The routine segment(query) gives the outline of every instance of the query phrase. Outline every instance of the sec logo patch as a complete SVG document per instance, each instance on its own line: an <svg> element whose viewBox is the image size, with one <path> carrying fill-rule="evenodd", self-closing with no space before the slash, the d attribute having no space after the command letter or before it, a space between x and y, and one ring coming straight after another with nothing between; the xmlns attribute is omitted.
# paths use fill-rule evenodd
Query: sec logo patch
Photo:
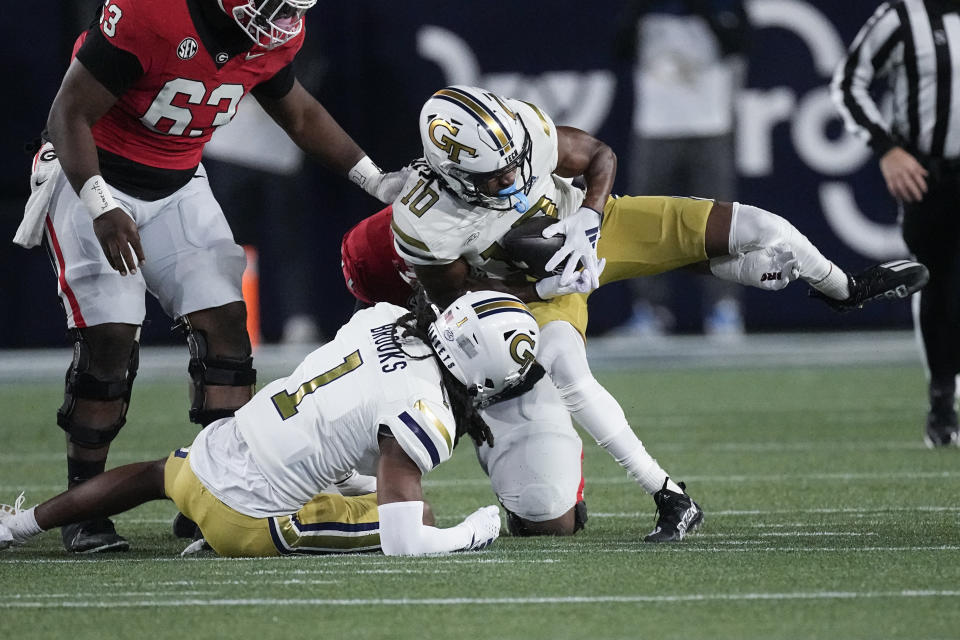
<svg viewBox="0 0 960 640"><path fill-rule="evenodd" d="M198 50L198 45L195 39L191 37L187 37L181 41L178 47L177 52L178 57L183 60L188 60L195 56Z"/></svg>

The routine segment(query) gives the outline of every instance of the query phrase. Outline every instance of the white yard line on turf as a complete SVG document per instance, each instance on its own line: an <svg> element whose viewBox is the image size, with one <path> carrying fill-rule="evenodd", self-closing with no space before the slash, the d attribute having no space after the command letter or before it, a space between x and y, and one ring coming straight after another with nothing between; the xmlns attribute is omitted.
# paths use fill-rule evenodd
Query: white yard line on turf
<svg viewBox="0 0 960 640"><path fill-rule="evenodd" d="M590 596L542 596L511 598L435 598L361 599L285 598L180 598L168 601L151 599L122 602L90 599L56 601L0 601L0 608L84 608L107 609L121 608L261 606L273 607L286 606L321 606L334 607L383 606L387 607L429 605L447 606L462 605L626 604L635 603L689 603L723 601L846 600L869 599L934 598L960 596L960 590L903 590L899 591L833 591L776 593L644 595Z"/></svg>
<svg viewBox="0 0 960 640"><path fill-rule="evenodd" d="M566 547L543 549L541 553L554 555L581 554L587 551L595 553L684 553L688 554L705 553L756 553L760 552L851 553L955 552L960 550L960 545L837 547L759 546L763 541L751 540L722 542L713 540L705 541L712 545L725 545L707 547L695 545L698 535L689 536L690 543L683 545L651 545L639 543L628 546L612 547L609 542L598 541L594 543L582 541L574 543L565 542ZM209 566L203 570L214 573L218 563L225 562L251 561L264 563L275 562L308 562L312 560L326 564L335 564L337 560L316 558L288 557L283 559L247 558L216 558L207 556L188 558L171 557L159 558L132 558L126 559L97 557L53 559L42 558L0 559L0 565L35 565L54 564L109 563L148 564L164 562L205 562ZM368 566L380 564L396 564L396 560L384 559L380 556L366 556L362 558L355 554L345 554L346 558L339 556L339 562ZM477 559L459 560L464 564L504 564L513 565L524 562L532 564L564 562L556 558L528 561L509 559ZM442 558L427 558L427 562L448 562ZM414 559L403 558L404 563L416 562ZM288 571L278 571L284 575Z"/></svg>
<svg viewBox="0 0 960 640"><path fill-rule="evenodd" d="M893 480L946 479L960 478L960 471L950 471L920 472L911 471L897 472L851 472L763 474L747 475L691 475L683 478L688 481L718 484L723 483L757 483L794 482L798 480L847 481L868 480ZM466 479L434 480L427 479L422 482L425 487L454 487L489 486L489 480L482 478ZM28 492L58 492L63 490L63 485L33 484L12 485L8 484L0 484L0 494L23 491ZM633 481L626 477L592 477L587 480L587 485L634 485Z"/></svg>
<svg viewBox="0 0 960 640"><path fill-rule="evenodd" d="M906 440L865 442L845 440L837 441L757 442L727 442L698 445L700 451L717 453L721 452L730 453L755 452L855 451L859 452L876 451L894 451L927 449L919 438ZM61 463L64 455L62 451L32 451L17 453L0 453L0 464L20 464L50 462ZM110 452L111 465L123 463L141 461L150 455L141 452L120 450ZM688 450L688 445L672 443L663 443L658 445L658 450ZM159 458L165 452L159 451L155 455ZM870 421L869 417L864 420Z"/></svg>

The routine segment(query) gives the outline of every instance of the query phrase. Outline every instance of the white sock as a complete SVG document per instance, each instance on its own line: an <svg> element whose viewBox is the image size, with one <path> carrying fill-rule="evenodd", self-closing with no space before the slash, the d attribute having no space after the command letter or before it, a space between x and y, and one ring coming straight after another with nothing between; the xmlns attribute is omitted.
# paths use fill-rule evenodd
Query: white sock
<svg viewBox="0 0 960 640"><path fill-rule="evenodd" d="M667 488L681 494L681 489L669 479L667 474L647 451L627 422L622 409L616 399L597 382L591 379L559 389L561 397L572 416L628 473L632 478L650 494L660 490L667 481Z"/></svg>
<svg viewBox="0 0 960 640"><path fill-rule="evenodd" d="M831 298L839 300L843 300L850 297L848 276L844 271L831 262L831 271L822 279L816 282L812 282L808 281L811 286L825 295Z"/></svg>
<svg viewBox="0 0 960 640"><path fill-rule="evenodd" d="M668 477L666 473L645 449L642 443L629 427L604 442L597 442L608 452L627 470L628 474L650 494L660 490L666 481L667 490L677 493L683 493L682 489Z"/></svg>
<svg viewBox="0 0 960 640"><path fill-rule="evenodd" d="M814 245L787 220L771 212L749 205L734 203L729 242L730 255L733 255L785 243L796 255L800 272L800 278L828 297L841 300L849 297L847 274L831 261L824 257Z"/></svg>
<svg viewBox="0 0 960 640"><path fill-rule="evenodd" d="M6 520L3 524L11 531L15 543L19 544L24 542L34 536L44 532L37 523L34 512L36 507L33 507L27 510L22 510Z"/></svg>

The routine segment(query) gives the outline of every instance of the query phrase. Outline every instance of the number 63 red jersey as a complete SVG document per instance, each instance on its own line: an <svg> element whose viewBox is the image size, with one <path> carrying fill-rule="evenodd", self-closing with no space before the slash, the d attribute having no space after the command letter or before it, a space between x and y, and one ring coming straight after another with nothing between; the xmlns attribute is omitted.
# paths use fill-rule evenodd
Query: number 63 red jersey
<svg viewBox="0 0 960 640"><path fill-rule="evenodd" d="M144 72L139 79L126 89L113 106L92 128L96 145L102 149L141 164L166 169L190 169L200 163L203 148L215 129L231 120L242 97L254 87L272 77L291 62L303 43L304 31L283 45L270 50L257 46L232 56L225 52L208 50L199 33L186 0L106 0L99 26L100 32L110 45L135 56ZM90 33L84 32L74 46L74 56Z"/></svg>

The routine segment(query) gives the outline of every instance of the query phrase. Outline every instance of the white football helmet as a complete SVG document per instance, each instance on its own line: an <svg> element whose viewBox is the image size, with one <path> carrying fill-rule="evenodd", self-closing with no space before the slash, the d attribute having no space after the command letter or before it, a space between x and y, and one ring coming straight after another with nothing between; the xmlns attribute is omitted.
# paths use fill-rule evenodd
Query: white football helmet
<svg viewBox="0 0 960 640"><path fill-rule="evenodd" d="M268 49L272 49L285 43L299 34L303 26L303 14L316 4L316 0L217 0L222 10L233 17L236 22L251 38L258 45Z"/></svg>
<svg viewBox="0 0 960 640"><path fill-rule="evenodd" d="M425 159L428 164L456 195L467 202L496 210L516 209L522 213L530 207L527 198L534 181L531 163L532 152L530 135L520 117L508 107L504 99L484 89L458 85L444 88L433 94L422 107L419 124ZM477 187L497 176L514 170L518 171L514 185L502 190L496 195L485 194Z"/></svg>
<svg viewBox="0 0 960 640"><path fill-rule="evenodd" d="M521 385L535 362L539 340L539 329L536 321L524 303L514 296L499 292L481 291L466 293L440 313L436 321L430 324L428 331L432 347L441 361L459 381L465 385L477 406L483 407L499 400L498 396Z"/></svg>

